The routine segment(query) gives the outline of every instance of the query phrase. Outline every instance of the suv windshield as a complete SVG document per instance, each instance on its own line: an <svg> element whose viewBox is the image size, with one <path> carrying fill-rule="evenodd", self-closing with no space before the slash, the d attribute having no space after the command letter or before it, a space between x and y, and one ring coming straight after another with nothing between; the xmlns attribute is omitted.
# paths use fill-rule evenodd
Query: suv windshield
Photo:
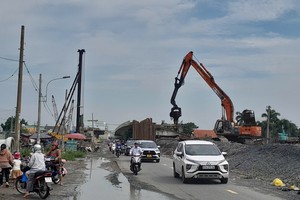
<svg viewBox="0 0 300 200"><path fill-rule="evenodd" d="M133 140L128 140L126 143L127 146L135 145L134 144L135 141Z"/></svg>
<svg viewBox="0 0 300 200"><path fill-rule="evenodd" d="M153 142L142 142L138 145L142 148L157 148L157 145Z"/></svg>
<svg viewBox="0 0 300 200"><path fill-rule="evenodd" d="M187 144L185 147L185 151L187 155L193 155L191 156L198 155L220 155L221 153L219 149L214 145L200 144Z"/></svg>

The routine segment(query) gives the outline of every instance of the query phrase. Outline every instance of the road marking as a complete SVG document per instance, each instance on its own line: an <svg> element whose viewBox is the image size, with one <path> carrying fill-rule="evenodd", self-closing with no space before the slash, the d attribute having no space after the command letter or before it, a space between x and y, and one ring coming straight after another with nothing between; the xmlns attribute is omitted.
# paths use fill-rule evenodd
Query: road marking
<svg viewBox="0 0 300 200"><path fill-rule="evenodd" d="M225 190L233 194L239 194L237 192L230 190Z"/></svg>

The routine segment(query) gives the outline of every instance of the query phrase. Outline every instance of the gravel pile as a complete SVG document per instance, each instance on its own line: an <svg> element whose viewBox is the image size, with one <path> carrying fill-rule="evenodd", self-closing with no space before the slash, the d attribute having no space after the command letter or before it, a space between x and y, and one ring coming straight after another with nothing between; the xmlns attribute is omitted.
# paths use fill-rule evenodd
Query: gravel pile
<svg viewBox="0 0 300 200"><path fill-rule="evenodd" d="M227 159L230 164L231 170L244 176L250 178L260 179L265 180L271 182L276 178L281 179L287 186L292 185L296 185L300 188L300 148L300 144L269 144L249 145L245 145L236 143L224 142L216 142L220 149L228 153Z"/></svg>
<svg viewBox="0 0 300 200"><path fill-rule="evenodd" d="M230 171L234 171L235 173L239 174L245 178L254 179L258 179L270 182L270 183L276 178L280 178L287 186L294 185L300 187L300 144L255 144L249 145L237 143L228 142L224 141L214 141L222 151L227 152L227 159L230 165ZM173 151L177 145L178 141L174 139L161 139L157 140L157 144L161 147L162 154L171 156Z"/></svg>

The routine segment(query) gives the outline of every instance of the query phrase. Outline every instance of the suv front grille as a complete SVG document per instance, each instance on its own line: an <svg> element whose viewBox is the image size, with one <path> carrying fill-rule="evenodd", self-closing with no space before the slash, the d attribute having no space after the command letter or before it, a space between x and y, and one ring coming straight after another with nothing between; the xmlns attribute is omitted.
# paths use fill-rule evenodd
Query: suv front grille
<svg viewBox="0 0 300 200"><path fill-rule="evenodd" d="M210 169L203 169L203 166L201 165L200 164L197 170L198 171L220 171L218 166L214 166L214 168Z"/></svg>
<svg viewBox="0 0 300 200"><path fill-rule="evenodd" d="M152 155L156 155L156 152L154 151L149 150L145 150L144 152L143 150L143 155L150 155L148 154Z"/></svg>

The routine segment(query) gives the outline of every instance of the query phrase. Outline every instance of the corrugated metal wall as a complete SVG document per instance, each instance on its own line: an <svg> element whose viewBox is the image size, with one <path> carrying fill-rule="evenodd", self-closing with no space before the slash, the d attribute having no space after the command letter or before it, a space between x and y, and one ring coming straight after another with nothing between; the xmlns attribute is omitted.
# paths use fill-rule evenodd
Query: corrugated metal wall
<svg viewBox="0 0 300 200"><path fill-rule="evenodd" d="M133 139L154 140L152 141L155 141L156 134L155 131L155 125L156 124L152 123L152 118L146 118L146 119L140 122L134 120L132 125L133 129Z"/></svg>

